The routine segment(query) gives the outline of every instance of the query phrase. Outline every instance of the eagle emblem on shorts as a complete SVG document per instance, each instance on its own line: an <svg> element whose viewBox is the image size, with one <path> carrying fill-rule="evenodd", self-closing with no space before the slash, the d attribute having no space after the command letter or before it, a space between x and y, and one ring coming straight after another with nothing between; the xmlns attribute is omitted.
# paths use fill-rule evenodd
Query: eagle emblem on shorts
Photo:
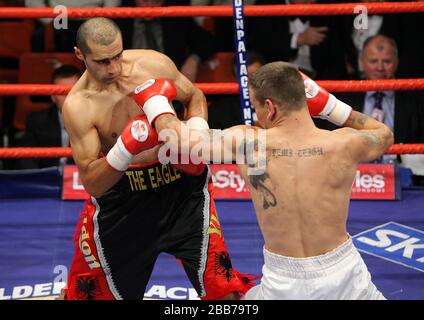
<svg viewBox="0 0 424 320"><path fill-rule="evenodd" d="M76 296L78 300L94 300L96 296L100 295L101 293L99 282L98 278L94 276L80 276L77 280L75 288L76 292Z"/></svg>
<svg viewBox="0 0 424 320"><path fill-rule="evenodd" d="M215 253L215 270L216 274L223 276L224 276L228 283L229 282L233 276L231 259L230 258L228 252L224 251L219 252L221 253Z"/></svg>

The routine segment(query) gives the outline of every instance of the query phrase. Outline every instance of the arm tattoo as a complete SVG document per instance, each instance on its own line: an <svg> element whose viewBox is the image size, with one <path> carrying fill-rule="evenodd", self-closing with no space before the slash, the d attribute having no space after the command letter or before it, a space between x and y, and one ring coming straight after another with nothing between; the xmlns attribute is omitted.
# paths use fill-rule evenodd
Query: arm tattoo
<svg viewBox="0 0 424 320"><path fill-rule="evenodd" d="M367 122L368 116L364 114L361 114L358 118L357 120L358 124L362 126L363 127L364 127L366 120Z"/></svg>
<svg viewBox="0 0 424 320"><path fill-rule="evenodd" d="M248 174L250 184L263 196L263 203L262 205L265 210L271 207L275 207L277 203L276 197L270 189L265 184L266 180L270 178L269 174L265 171L259 174ZM257 165L254 160L254 152L258 153L259 147L259 142L257 138L252 141L248 141L244 138L238 146L238 151L240 154L244 154L246 163L247 163L249 168L256 172L255 169L255 165ZM268 162L268 159L265 160Z"/></svg>
<svg viewBox="0 0 424 320"><path fill-rule="evenodd" d="M365 143L369 146L375 146L382 145L383 142L382 139L381 135L373 132L357 132L365 139Z"/></svg>
<svg viewBox="0 0 424 320"><path fill-rule="evenodd" d="M243 139L240 143L237 148L237 152L241 155L244 155L244 160L246 160L246 147L245 149L246 143L246 139Z"/></svg>
<svg viewBox="0 0 424 320"><path fill-rule="evenodd" d="M358 129L364 128L366 122L369 117L366 115L361 113L357 115L359 116L354 117L350 117L348 120L348 126Z"/></svg>

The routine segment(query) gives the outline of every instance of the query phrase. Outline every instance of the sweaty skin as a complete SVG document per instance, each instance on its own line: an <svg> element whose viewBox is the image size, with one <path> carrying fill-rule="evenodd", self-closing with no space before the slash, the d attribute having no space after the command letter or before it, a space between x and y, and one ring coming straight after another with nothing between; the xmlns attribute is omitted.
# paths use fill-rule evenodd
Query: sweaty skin
<svg viewBox="0 0 424 320"><path fill-rule="evenodd" d="M260 137L259 130L265 130L266 138L266 169L260 175L248 175L249 164L238 164L242 175L246 182L252 197L258 221L265 240L265 247L273 253L298 258L321 255L330 251L342 244L348 239L346 226L351 189L358 163L372 160L383 154L393 142L393 134L385 125L361 113L353 112L345 127L334 131L321 130L315 127L306 106L300 110L292 113L288 117L278 116L271 122L267 119L262 108L254 107L260 122L265 129L246 126L236 126L224 131L226 139L233 137L233 144L225 144L223 138L218 144L216 139L210 137L210 150L203 153L205 159L209 161L217 150L223 152L226 146L235 161L237 150L258 145ZM185 127L174 116L164 115L157 120L155 125L158 132L166 128L171 128L177 132ZM190 149L202 140L190 130ZM211 130L211 136L220 135L220 130ZM255 146L253 159L260 159ZM257 105L253 92L251 92L252 104Z"/></svg>
<svg viewBox="0 0 424 320"><path fill-rule="evenodd" d="M122 43L120 39L110 46L97 46L90 56L90 61L100 69L103 60L108 63L106 76L95 78L90 71L86 71L67 96L63 109L64 123L70 137L74 160L78 166L82 182L87 192L93 196L98 197L111 188L122 177L123 173L112 169L107 163L104 157L116 142L123 129L132 117L143 113L131 97L133 90L139 85L152 78L166 78L172 80L178 90L176 99L187 105L187 117L199 116L207 119L207 109L206 100L202 92L177 70L173 62L163 54L149 50L128 50L122 51ZM149 162L157 160L158 147L140 153L135 159L134 164Z"/></svg>

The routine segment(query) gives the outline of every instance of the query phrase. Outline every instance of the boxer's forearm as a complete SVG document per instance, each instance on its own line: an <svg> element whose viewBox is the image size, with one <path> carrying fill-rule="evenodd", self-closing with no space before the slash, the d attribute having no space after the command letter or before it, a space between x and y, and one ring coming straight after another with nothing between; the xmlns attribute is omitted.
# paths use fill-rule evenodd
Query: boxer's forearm
<svg viewBox="0 0 424 320"><path fill-rule="evenodd" d="M367 137L368 141L372 143L372 145L380 147L383 153L385 151L394 143L394 136L392 131L385 124L374 119L362 113L353 110L351 115L345 124L345 127L349 127L358 130L358 134L359 133Z"/></svg>
<svg viewBox="0 0 424 320"><path fill-rule="evenodd" d="M158 117L155 121L154 126L160 138L162 130L171 130L175 132L179 139L181 135L182 122L177 118L173 115L169 114L163 114Z"/></svg>
<svg viewBox="0 0 424 320"><path fill-rule="evenodd" d="M187 117L185 118L189 119L193 117L201 117L207 121L208 119L208 110L206 98L201 90L197 88L195 88L195 92L191 98L187 105Z"/></svg>
<svg viewBox="0 0 424 320"><path fill-rule="evenodd" d="M190 150L199 143L204 142L199 138L202 136L197 133L196 135L196 130L191 130L189 127L174 116L169 114L164 114L157 118L155 122L155 128L159 136L159 140L165 143L168 143L174 147L180 149L181 144L187 143Z"/></svg>
<svg viewBox="0 0 424 320"><path fill-rule="evenodd" d="M380 122L369 116L365 114L356 111L352 111L351 115L350 116L346 122L344 126L359 130L370 130L383 129L388 128L386 129L390 130L384 123Z"/></svg>
<svg viewBox="0 0 424 320"><path fill-rule="evenodd" d="M185 124L178 120L174 115L164 114L157 118L155 122L155 128L159 136L159 140L167 144L175 150L179 150L179 154L183 150L188 150L191 152L193 149L202 151L202 157L205 161L209 162L212 157L214 150L219 151L223 145L219 140L214 141L211 137L211 132L215 130L197 130L191 129Z"/></svg>
<svg viewBox="0 0 424 320"><path fill-rule="evenodd" d="M124 173L125 172L118 171L112 168L107 162L105 157L104 157L91 162L83 168L79 166L80 177L83 185L86 191L93 197L98 198L111 188L120 180Z"/></svg>
<svg viewBox="0 0 424 320"><path fill-rule="evenodd" d="M353 110L351 115L345 124L346 127L350 127L354 129L361 130L368 130L373 133L377 136L381 137L382 142L388 146L392 145L394 140L393 133L385 124L379 121L375 120L375 119L364 114Z"/></svg>

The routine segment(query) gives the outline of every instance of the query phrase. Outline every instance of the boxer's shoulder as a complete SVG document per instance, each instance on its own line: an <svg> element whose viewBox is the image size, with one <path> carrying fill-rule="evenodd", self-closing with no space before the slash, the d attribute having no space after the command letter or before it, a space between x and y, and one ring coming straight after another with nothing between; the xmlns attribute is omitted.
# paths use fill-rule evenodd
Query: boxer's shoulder
<svg viewBox="0 0 424 320"><path fill-rule="evenodd" d="M138 49L136 50L126 50L124 56L127 61L132 64L132 69L133 73L136 72L148 73L155 76L156 78L161 77L165 77L168 71L173 68L173 63L171 59L167 56L157 51L151 50L146 50Z"/></svg>

